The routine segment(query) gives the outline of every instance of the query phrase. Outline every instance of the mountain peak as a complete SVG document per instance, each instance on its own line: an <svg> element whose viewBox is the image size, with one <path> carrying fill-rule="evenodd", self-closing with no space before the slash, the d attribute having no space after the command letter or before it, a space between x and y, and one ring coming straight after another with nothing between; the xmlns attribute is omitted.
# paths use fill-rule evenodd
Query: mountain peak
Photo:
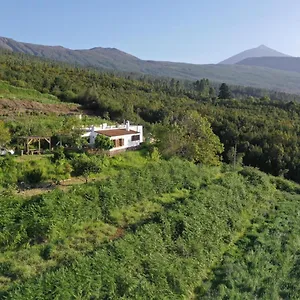
<svg viewBox="0 0 300 300"><path fill-rule="evenodd" d="M256 48L249 49L244 51L225 60L219 63L220 64L236 64L248 58L257 57L288 57L290 56L285 54L277 51L266 46L267 45L262 44Z"/></svg>
<svg viewBox="0 0 300 300"><path fill-rule="evenodd" d="M260 45L256 48L261 49L270 49L270 48L263 44Z"/></svg>

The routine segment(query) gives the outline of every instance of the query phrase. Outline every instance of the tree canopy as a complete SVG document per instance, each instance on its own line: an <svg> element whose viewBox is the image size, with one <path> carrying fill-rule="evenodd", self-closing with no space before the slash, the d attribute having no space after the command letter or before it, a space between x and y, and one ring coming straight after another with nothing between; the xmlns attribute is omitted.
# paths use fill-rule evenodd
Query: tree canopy
<svg viewBox="0 0 300 300"><path fill-rule="evenodd" d="M95 147L102 150L109 150L113 148L114 146L114 144L112 140L110 140L110 138L101 134L99 134L96 136L95 143Z"/></svg>
<svg viewBox="0 0 300 300"><path fill-rule="evenodd" d="M216 165L220 163L220 155L223 151L223 146L217 136L213 132L210 124L206 118L200 116L196 111L187 111L178 115L171 125L167 127L158 126L156 130L156 134L159 141L159 145L161 153L166 156L177 155L181 157L197 163Z"/></svg>
<svg viewBox="0 0 300 300"><path fill-rule="evenodd" d="M231 94L230 90L227 84L226 83L222 83L219 89L219 96L218 94L219 99L230 99L232 97Z"/></svg>

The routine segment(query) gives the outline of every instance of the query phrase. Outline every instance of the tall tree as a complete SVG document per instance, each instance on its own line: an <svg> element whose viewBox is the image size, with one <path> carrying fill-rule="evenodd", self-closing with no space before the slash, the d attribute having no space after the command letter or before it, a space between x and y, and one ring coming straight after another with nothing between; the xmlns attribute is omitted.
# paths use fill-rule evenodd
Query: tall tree
<svg viewBox="0 0 300 300"><path fill-rule="evenodd" d="M229 88L227 84L226 83L222 83L219 89L219 99L231 99L231 93Z"/></svg>
<svg viewBox="0 0 300 300"><path fill-rule="evenodd" d="M194 85L194 89L198 92L201 97L209 97L210 95L210 84L208 79L207 79L204 78L199 81L198 79L193 85Z"/></svg>

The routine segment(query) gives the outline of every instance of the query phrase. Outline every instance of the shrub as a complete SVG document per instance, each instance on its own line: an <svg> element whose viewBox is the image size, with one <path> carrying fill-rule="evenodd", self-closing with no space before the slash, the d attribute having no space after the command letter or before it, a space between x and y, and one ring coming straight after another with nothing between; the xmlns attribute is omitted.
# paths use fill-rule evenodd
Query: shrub
<svg viewBox="0 0 300 300"><path fill-rule="evenodd" d="M112 149L114 146L114 144L112 140L111 141L108 137L99 134L99 135L96 136L95 143L95 147L99 149L106 150Z"/></svg>
<svg viewBox="0 0 300 300"><path fill-rule="evenodd" d="M101 161L96 157L98 156L93 156L81 155L83 156L79 156L76 158L72 159L71 163L74 171L74 175L77 176L84 176L87 183L89 177L91 173L96 173L100 172L101 168Z"/></svg>
<svg viewBox="0 0 300 300"><path fill-rule="evenodd" d="M37 184L41 182L43 178L43 171L40 169L33 169L31 170L26 172L24 176L24 180L26 183L33 184Z"/></svg>
<svg viewBox="0 0 300 300"><path fill-rule="evenodd" d="M53 162L58 162L56 161L61 160L65 158L64 149L64 147L59 147L55 149L53 153Z"/></svg>

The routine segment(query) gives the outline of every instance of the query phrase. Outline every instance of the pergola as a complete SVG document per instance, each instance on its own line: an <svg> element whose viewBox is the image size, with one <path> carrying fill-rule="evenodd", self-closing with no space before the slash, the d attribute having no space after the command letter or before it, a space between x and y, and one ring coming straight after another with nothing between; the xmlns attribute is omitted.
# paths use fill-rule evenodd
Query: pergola
<svg viewBox="0 0 300 300"><path fill-rule="evenodd" d="M34 152L40 154L41 152L41 141L45 141L49 144L49 148L51 151L51 137L39 136L26 136L20 138L24 140L24 149L26 154L33 154ZM29 148L32 143L36 143L37 142L38 144L38 149L34 149L30 150Z"/></svg>

